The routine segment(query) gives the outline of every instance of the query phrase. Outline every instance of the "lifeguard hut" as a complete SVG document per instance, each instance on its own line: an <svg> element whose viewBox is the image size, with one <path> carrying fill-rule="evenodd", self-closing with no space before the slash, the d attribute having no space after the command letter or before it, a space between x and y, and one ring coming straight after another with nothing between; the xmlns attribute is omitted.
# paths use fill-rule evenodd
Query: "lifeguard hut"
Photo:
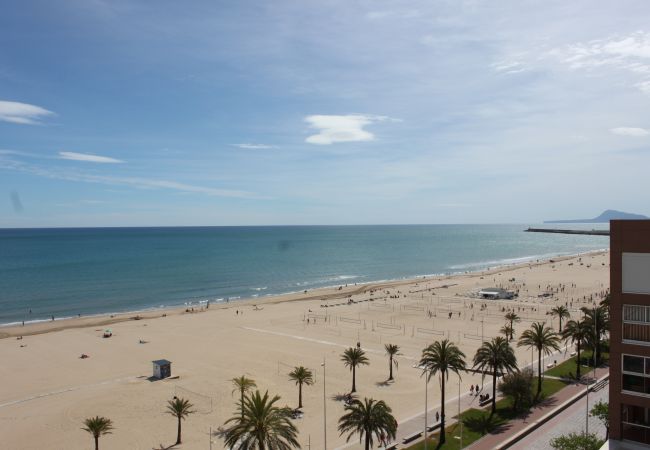
<svg viewBox="0 0 650 450"><path fill-rule="evenodd" d="M155 378L162 379L167 378L171 376L171 361L163 359L158 360L152 361L153 365L153 377Z"/></svg>

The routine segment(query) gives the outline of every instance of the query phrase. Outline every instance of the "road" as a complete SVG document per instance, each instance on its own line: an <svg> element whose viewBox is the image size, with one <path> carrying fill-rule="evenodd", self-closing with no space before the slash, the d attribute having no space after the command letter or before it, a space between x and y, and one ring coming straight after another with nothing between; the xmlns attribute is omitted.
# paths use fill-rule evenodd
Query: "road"
<svg viewBox="0 0 650 450"><path fill-rule="evenodd" d="M582 398L574 404L511 447L512 450L545 450L552 449L550 442L553 438L573 432L580 433L585 430L586 399ZM589 409L598 401L608 402L609 385L607 385L597 392L589 394ZM604 439L606 430L602 423L597 418L589 417L589 432L593 432Z"/></svg>

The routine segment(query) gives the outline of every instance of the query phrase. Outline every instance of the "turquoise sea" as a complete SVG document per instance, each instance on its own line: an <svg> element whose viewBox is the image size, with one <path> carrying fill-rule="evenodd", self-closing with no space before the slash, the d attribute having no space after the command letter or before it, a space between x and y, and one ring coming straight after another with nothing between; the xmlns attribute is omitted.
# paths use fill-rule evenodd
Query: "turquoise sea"
<svg viewBox="0 0 650 450"><path fill-rule="evenodd" d="M213 302L271 295L321 287L478 270L487 267L609 248L609 237L528 233L522 231L530 225L294 226L248 227L112 228L66 229L0 229L0 324L84 315L141 310L209 301ZM581 225L585 228L606 228L606 225Z"/></svg>

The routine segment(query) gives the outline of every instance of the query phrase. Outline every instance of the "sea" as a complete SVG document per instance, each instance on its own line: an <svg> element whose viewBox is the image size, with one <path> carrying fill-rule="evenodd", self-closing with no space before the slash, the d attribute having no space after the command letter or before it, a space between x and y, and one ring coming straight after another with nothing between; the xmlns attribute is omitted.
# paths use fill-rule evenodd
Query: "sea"
<svg viewBox="0 0 650 450"><path fill-rule="evenodd" d="M502 225L390 225L360 226L262 226L40 229L0 229L0 325L84 316L221 302L269 296L326 287L482 270L486 268L609 248L609 237L598 236L528 233L523 230L536 224ZM572 224L571 228L607 228L608 224Z"/></svg>

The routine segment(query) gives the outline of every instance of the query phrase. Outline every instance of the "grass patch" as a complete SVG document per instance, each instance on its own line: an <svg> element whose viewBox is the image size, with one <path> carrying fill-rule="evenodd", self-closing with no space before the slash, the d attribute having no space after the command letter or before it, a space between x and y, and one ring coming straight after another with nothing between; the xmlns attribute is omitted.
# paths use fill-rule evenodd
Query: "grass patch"
<svg viewBox="0 0 650 450"><path fill-rule="evenodd" d="M484 411L475 409L466 410L462 415L463 419L462 442L463 447L467 447L477 440L481 438L483 434L468 427L464 422L468 420L480 420L484 415ZM446 442L441 448L445 450L460 450L460 424L456 423L446 428ZM439 434L437 433L427 439L428 449L432 450L436 449L438 442ZM408 448L408 450L424 450L424 441L422 441Z"/></svg>
<svg viewBox="0 0 650 450"><path fill-rule="evenodd" d="M543 380L542 387L542 393L540 399L540 401L551 396L567 386L567 383L561 380L547 378ZM536 392L537 386L537 381L535 378L534 385L535 392Z"/></svg>
<svg viewBox="0 0 650 450"><path fill-rule="evenodd" d="M575 379L576 371L576 364L577 356L575 356L551 369L545 371L545 374L557 377ZM593 368L593 355L592 351L589 350L581 352L581 376L583 376ZM606 363L609 358L609 354L603 351L602 356L602 363Z"/></svg>
<svg viewBox="0 0 650 450"><path fill-rule="evenodd" d="M496 413L490 417L491 403L483 409L472 408L463 412L461 418L463 424L462 431L462 442L463 448L468 446L485 435L507 425L508 422L523 415L525 411L515 412L512 408L512 400L508 396L496 402ZM446 441L441 450L460 450L460 434L461 428L459 422L446 427ZM556 393L567 385L564 381L546 378L542 384L542 392L538 402ZM428 449L435 450L438 443L439 433L435 433L427 439ZM424 450L424 441L409 446L407 450ZM535 393L537 388L537 377L532 380L532 392Z"/></svg>

